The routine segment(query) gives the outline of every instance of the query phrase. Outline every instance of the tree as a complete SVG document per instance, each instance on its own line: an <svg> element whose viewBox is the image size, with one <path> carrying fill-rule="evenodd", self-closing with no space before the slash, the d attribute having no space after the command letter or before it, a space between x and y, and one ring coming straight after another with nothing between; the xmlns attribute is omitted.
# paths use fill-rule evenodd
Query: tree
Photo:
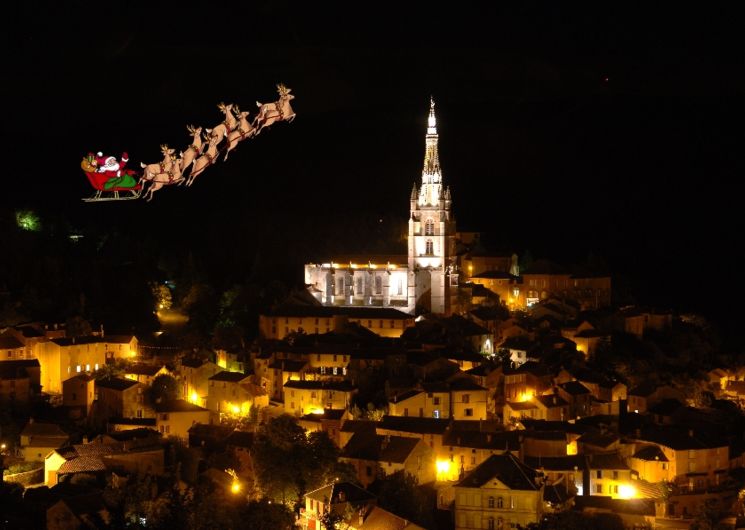
<svg viewBox="0 0 745 530"><path fill-rule="evenodd" d="M167 374L161 374L155 377L148 391L150 402L154 404L179 399L181 396L181 390L178 381L173 377Z"/></svg>
<svg viewBox="0 0 745 530"><path fill-rule="evenodd" d="M399 516L413 521L426 528L433 527L432 513L435 505L435 497L419 486L416 478L405 471L401 470L379 479L371 485L371 491L377 493L379 506Z"/></svg>
<svg viewBox="0 0 745 530"><path fill-rule="evenodd" d="M294 418L288 415L283 415L272 419L260 428L255 439L253 459L260 485L265 496L277 502L300 502L304 493L310 491L330 482L341 475L348 476L348 470L338 462L339 451L324 432L314 432L306 436L305 431Z"/></svg>
<svg viewBox="0 0 745 530"><path fill-rule="evenodd" d="M292 512L284 504L274 503L266 499L262 499L258 501L251 501L239 511L240 528L249 528L253 530L290 530L294 528L294 517Z"/></svg>

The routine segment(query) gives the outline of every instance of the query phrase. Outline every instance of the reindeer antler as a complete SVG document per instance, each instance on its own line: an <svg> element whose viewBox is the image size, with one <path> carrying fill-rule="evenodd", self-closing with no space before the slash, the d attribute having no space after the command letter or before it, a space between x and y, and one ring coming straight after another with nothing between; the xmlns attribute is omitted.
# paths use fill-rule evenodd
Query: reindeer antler
<svg viewBox="0 0 745 530"><path fill-rule="evenodd" d="M280 95L281 96L285 96L289 93L290 89L287 88L284 84L280 83L275 86L277 86L277 90Z"/></svg>

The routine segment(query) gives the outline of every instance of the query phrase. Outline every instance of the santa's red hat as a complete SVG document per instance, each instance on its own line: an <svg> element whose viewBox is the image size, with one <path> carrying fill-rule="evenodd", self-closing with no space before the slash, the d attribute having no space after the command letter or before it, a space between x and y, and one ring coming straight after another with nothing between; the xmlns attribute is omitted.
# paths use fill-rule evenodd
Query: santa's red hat
<svg viewBox="0 0 745 530"><path fill-rule="evenodd" d="M128 153L126 152L124 152L121 157L121 159L123 162L127 162L129 160Z"/></svg>

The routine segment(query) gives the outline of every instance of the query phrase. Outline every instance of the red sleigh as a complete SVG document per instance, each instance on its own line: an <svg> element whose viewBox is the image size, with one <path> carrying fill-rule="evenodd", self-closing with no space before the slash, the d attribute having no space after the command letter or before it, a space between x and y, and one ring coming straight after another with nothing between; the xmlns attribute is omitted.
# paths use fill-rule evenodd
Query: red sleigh
<svg viewBox="0 0 745 530"><path fill-rule="evenodd" d="M108 189L104 188L105 183L117 175L112 172L102 172L104 173L84 171L91 185L96 191L92 197L84 198L83 201L88 202L139 199L142 190L142 185L140 181L133 187L112 187ZM132 176L136 178L136 172L133 170L124 170L123 173ZM121 196L120 193L126 193Z"/></svg>

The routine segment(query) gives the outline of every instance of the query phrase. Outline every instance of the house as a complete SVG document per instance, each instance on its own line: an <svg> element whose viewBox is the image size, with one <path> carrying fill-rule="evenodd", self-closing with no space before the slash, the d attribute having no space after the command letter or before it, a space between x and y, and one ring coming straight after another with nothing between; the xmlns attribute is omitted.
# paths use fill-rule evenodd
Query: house
<svg viewBox="0 0 745 530"><path fill-rule="evenodd" d="M284 384L285 399L284 404L284 409L286 413L299 416L310 413L321 413L326 409L338 409L345 410L349 407L353 395L357 392L357 388L347 381L299 381L291 380Z"/></svg>
<svg viewBox="0 0 745 530"><path fill-rule="evenodd" d="M569 403L569 418L576 418L590 415L591 411L593 396L589 389L577 381L570 381L558 385L556 389L557 395Z"/></svg>
<svg viewBox="0 0 745 530"><path fill-rule="evenodd" d="M16 360L23 360L33 358L29 347L28 349L24 343L11 333L7 332L0 335L0 364L5 361Z"/></svg>
<svg viewBox="0 0 745 530"><path fill-rule="evenodd" d="M9 402L20 402L27 403L31 395L31 388L30 377L25 367L14 361L0 361L0 403L5 404Z"/></svg>
<svg viewBox="0 0 745 530"><path fill-rule="evenodd" d="M517 431L494 431L492 426L484 429L475 429L467 428L454 424L452 428L445 433L442 442L443 446L436 456L437 481L456 481L462 478L465 473L473 469L493 454L502 454L509 451L521 452L521 433Z"/></svg>
<svg viewBox="0 0 745 530"><path fill-rule="evenodd" d="M150 429L142 428L101 435L90 442L62 447L48 453L44 460L45 484L51 487L59 482L61 476L84 473L95 474L102 474L107 472L160 475L164 474L164 449L160 442L160 434Z"/></svg>
<svg viewBox="0 0 745 530"><path fill-rule="evenodd" d="M540 521L543 511L543 477L538 472L524 464L510 452L502 455L492 455L468 474L460 481L454 485L455 497L455 530L465 530L475 528L497 529L528 525Z"/></svg>
<svg viewBox="0 0 745 530"><path fill-rule="evenodd" d="M103 528L108 526L111 520L111 516L100 492L64 497L53 504L46 509L46 530L76 530L84 528Z"/></svg>
<svg viewBox="0 0 745 530"><path fill-rule="evenodd" d="M650 481L666 471L665 480L673 482L682 490L693 492L720 485L726 476L730 465L729 454L729 444L726 438L710 430L688 428L682 425L654 425L639 430L629 437L628 452L633 455L639 455L643 449L643 456L631 458L630 462L641 478ZM650 454L660 457L655 460L664 463L657 466L644 465L648 460ZM648 446L657 446L662 456ZM653 476L645 476L641 472L654 472Z"/></svg>
<svg viewBox="0 0 745 530"><path fill-rule="evenodd" d="M400 417L387 415L375 426L375 430L378 435L383 435L387 434L413 437L422 439L434 452L437 459L449 458L449 453L446 453L443 442L443 437L450 428L451 424L449 420L430 418L406 417ZM345 422L344 427L350 422Z"/></svg>
<svg viewBox="0 0 745 530"><path fill-rule="evenodd" d="M133 363L128 366L124 374L125 378L137 381L146 385L151 385L156 377L160 375L170 375L170 373L164 365L159 366L157 365L141 363Z"/></svg>
<svg viewBox="0 0 745 530"><path fill-rule="evenodd" d="M531 397L544 392L551 388L551 375L543 364L535 362L529 361L516 368L505 368L504 373L504 388L502 394L507 401L524 401Z"/></svg>
<svg viewBox="0 0 745 530"><path fill-rule="evenodd" d="M145 401L145 385L134 380L113 377L95 380L96 402L96 416L103 419L116 418L148 418L153 417L152 411Z"/></svg>
<svg viewBox="0 0 745 530"><path fill-rule="evenodd" d="M667 385L657 385L647 381L628 391L628 411L642 414L646 413L651 406L666 399L675 399L685 403L685 397L683 393L676 389Z"/></svg>
<svg viewBox="0 0 745 530"><path fill-rule="evenodd" d="M300 417L298 423L309 432L320 431L325 432L331 441L340 447L340 434L342 425L350 416L347 410L333 409L326 408L322 414L307 414Z"/></svg>
<svg viewBox="0 0 745 530"><path fill-rule="evenodd" d="M587 456L588 462L587 467L589 474L589 486L585 484L585 495L603 495L615 498L627 499L634 497L636 493L634 487L635 481L632 480L632 470L624 461L619 453L610 453L606 454L595 454Z"/></svg>
<svg viewBox="0 0 745 530"><path fill-rule="evenodd" d="M246 353L242 351L232 351L222 348L216 348L215 352L216 364L224 370L235 372L244 372L247 364L243 361L248 357Z"/></svg>
<svg viewBox="0 0 745 530"><path fill-rule="evenodd" d="M556 394L550 394L548 395L539 395L531 397L524 401L508 402L504 405L503 414L503 420L505 425L527 418L536 420L563 421L569 419L569 403Z"/></svg>
<svg viewBox="0 0 745 530"><path fill-rule="evenodd" d="M209 378L222 371L218 365L210 361L194 357L182 358L177 369L182 387L182 394L189 401L194 404L205 407L207 404L207 400L209 392Z"/></svg>
<svg viewBox="0 0 745 530"><path fill-rule="evenodd" d="M253 461L251 455L251 451L253 446L254 436L254 432L249 432L234 430L225 440L225 445L227 450L231 451L241 464L240 467L240 474L244 477L254 479L254 474Z"/></svg>
<svg viewBox="0 0 745 530"><path fill-rule="evenodd" d="M272 399L276 401L284 401L284 384L290 380L306 380L306 373L311 373L311 368L307 360L288 359L280 358L268 365L265 375L268 383L268 390ZM323 375L325 375L325 367L318 367L317 370L320 375L323 368ZM346 362L342 372L346 375ZM328 373L336 373L336 369ZM342 369L338 369L341 376Z"/></svg>
<svg viewBox="0 0 745 530"><path fill-rule="evenodd" d="M91 374L85 373L81 373L63 381L63 406L68 410L68 414L71 419L85 418L89 415L95 399L95 377Z"/></svg>
<svg viewBox="0 0 745 530"><path fill-rule="evenodd" d="M29 461L42 461L48 453L56 449L64 444L68 441L69 437L57 424L51 423L38 422L31 418L20 434L20 447L24 460Z"/></svg>
<svg viewBox="0 0 745 530"><path fill-rule="evenodd" d="M409 437L390 435L381 435L369 436L365 433L354 434L342 451L341 460L352 464L363 487L367 487L379 477L394 473L398 471L404 471L415 477L420 485L435 481L435 464L434 451L420 439Z"/></svg>
<svg viewBox="0 0 745 530"><path fill-rule="evenodd" d="M184 400L174 400L161 403L155 404L156 422L156 430L165 436L174 436L179 438L183 441L188 442L189 436L189 429L194 425L199 423L206 424L211 423L211 412L208 410Z"/></svg>
<svg viewBox="0 0 745 530"><path fill-rule="evenodd" d="M268 394L265 389L255 384L253 376L244 374L240 372L222 371L209 378L209 383L206 409L219 414L228 414L234 416L247 416L252 406L265 407L269 404Z"/></svg>
<svg viewBox="0 0 745 530"><path fill-rule="evenodd" d="M451 417L456 420L487 420L487 390L476 383L469 376L454 378L449 382L451 413Z"/></svg>
<svg viewBox="0 0 745 530"><path fill-rule="evenodd" d="M325 512L332 511L344 517L348 527L353 528L359 527L365 521L359 514L374 506L377 501L373 494L349 482L336 482L305 494L305 505L300 514L303 527L309 530L325 530L320 521Z"/></svg>
<svg viewBox="0 0 745 530"><path fill-rule="evenodd" d="M268 339L283 339L288 335L295 332L312 333L325 333L341 328L348 323L356 323L379 336L396 338L400 337L405 329L414 325L414 317L408 314L393 308L357 307L335 307L303 305L285 305L274 310L269 314L259 316L259 330L262 337Z"/></svg>
<svg viewBox="0 0 745 530"><path fill-rule="evenodd" d="M393 396L389 405L389 414L395 416L412 416L436 418L452 418L458 420L485 420L487 416L487 390L476 383L468 376L455 378L449 382L438 382L422 383L416 388Z"/></svg>
<svg viewBox="0 0 745 530"><path fill-rule="evenodd" d="M499 349L509 351L509 358L514 367L516 368L528 361L528 353L536 347L535 342L525 335L519 335L515 336L509 337L499 345Z"/></svg>
<svg viewBox="0 0 745 530"><path fill-rule="evenodd" d="M105 337L89 336L66 338L54 338L48 341L40 343L37 348L42 377L41 384L45 392L52 393L62 393L62 381L78 373L96 371L106 363L118 358L132 359L138 355L138 340L132 334L124 336L109 336Z"/></svg>

